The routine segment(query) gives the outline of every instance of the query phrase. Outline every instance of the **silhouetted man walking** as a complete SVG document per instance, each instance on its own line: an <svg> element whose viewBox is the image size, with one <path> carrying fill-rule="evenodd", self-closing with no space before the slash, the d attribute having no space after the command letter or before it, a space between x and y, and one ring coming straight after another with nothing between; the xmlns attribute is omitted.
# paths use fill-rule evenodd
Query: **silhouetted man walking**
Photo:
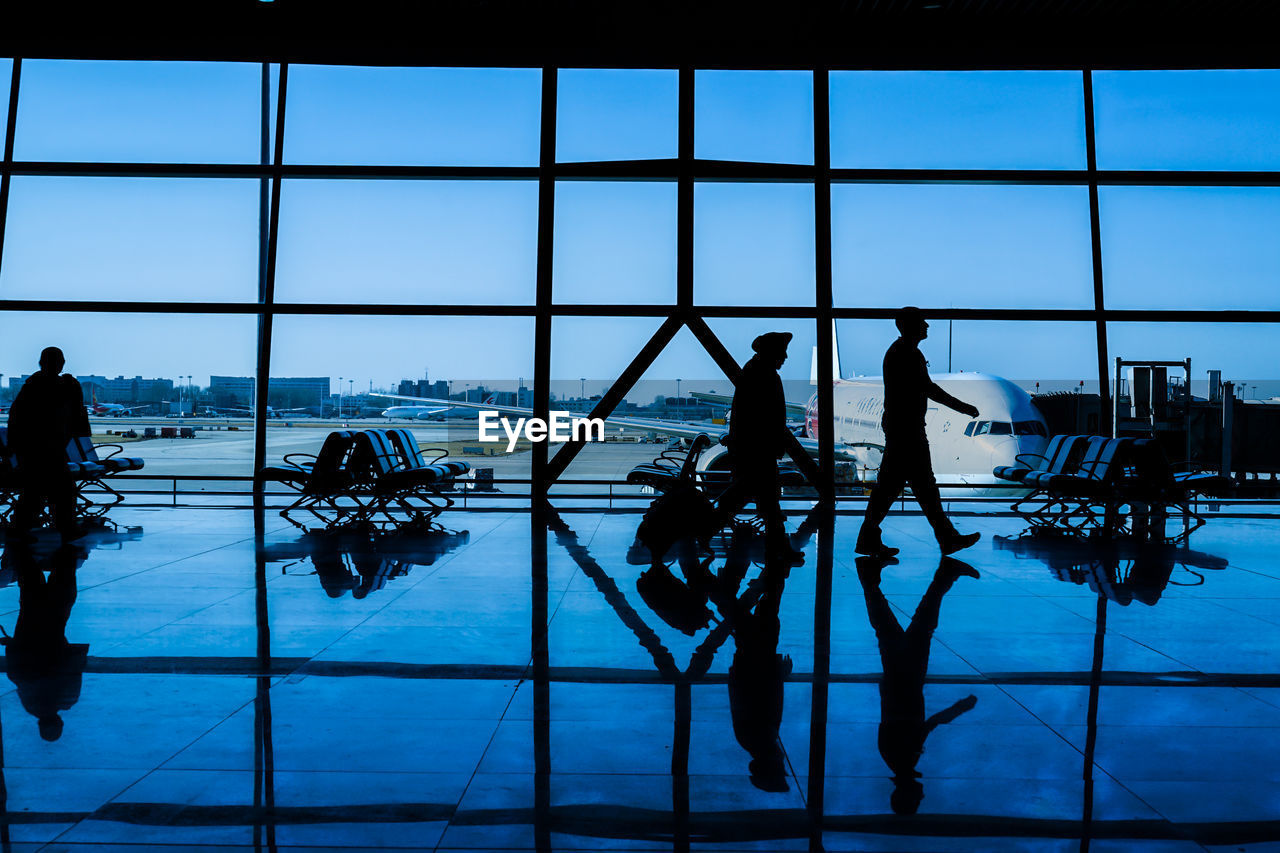
<svg viewBox="0 0 1280 853"><path fill-rule="evenodd" d="M901 335L889 348L883 361L884 407L882 425L885 436L885 447L882 462L855 548L858 553L874 556L892 556L898 550L884 546L881 536L881 524L893 502L908 482L917 501L932 527L944 555L974 545L981 533L959 534L944 513L932 467L925 427L927 400L933 400L971 417L978 417L979 409L950 395L930 379L925 359L917 345L927 337L928 325L918 307L904 307L894 321Z"/></svg>
<svg viewBox="0 0 1280 853"><path fill-rule="evenodd" d="M797 562L803 560L803 554L793 549L786 535L785 522L779 503L780 488L777 461L786 451L786 404L782 383L778 371L787 358L787 348L793 335L787 332L770 332L757 337L752 344L754 355L747 362L735 387L727 440L733 481L720 498L708 538L721 528L748 502L753 501L766 526L766 546L771 554L784 556Z"/></svg>
<svg viewBox="0 0 1280 853"><path fill-rule="evenodd" d="M75 485L68 468L66 450L71 438L90 434L81 385L72 375L60 373L66 360L58 347L47 347L41 352L38 371L26 380L11 407L9 415L9 440L17 460L22 492L13 513L13 527L20 536L32 527L45 503L51 504L55 525L66 541L77 538L82 534L75 522Z"/></svg>

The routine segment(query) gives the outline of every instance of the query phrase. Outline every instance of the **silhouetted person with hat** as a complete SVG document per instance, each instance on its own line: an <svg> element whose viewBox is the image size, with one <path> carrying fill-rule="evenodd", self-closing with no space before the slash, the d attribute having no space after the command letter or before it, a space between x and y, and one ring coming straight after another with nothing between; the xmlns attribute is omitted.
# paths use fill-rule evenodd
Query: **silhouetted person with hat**
<svg viewBox="0 0 1280 853"><path fill-rule="evenodd" d="M917 765L928 737L935 728L952 721L975 706L978 699L972 694L927 718L924 691L933 632L937 629L942 599L960 576L978 577L978 572L969 565L950 557L943 557L927 590L916 609L907 628L903 629L880 588L880 569L888 563L882 558L861 557L856 560L858 576L863 588L869 619L878 640L883 672L880 683L881 717L878 733L878 747L884 761L893 774L894 790L890 797L891 808L897 814L915 814L924 795Z"/></svg>
<svg viewBox="0 0 1280 853"><path fill-rule="evenodd" d="M21 705L37 719L41 737L51 742L62 735L63 723L60 713L71 708L79 700L88 645L68 643L65 632L77 592L76 570L85 558L85 550L73 545L62 545L48 558L51 570L46 581L41 563L34 555L29 543L9 544L3 558L17 574L20 590L19 613L12 637L4 638L7 675L16 687Z"/></svg>
<svg viewBox="0 0 1280 853"><path fill-rule="evenodd" d="M925 426L925 417L929 399L972 417L979 416L979 409L950 395L930 379L926 361L917 345L927 337L928 325L918 307L904 307L894 320L901 335L888 349L883 362L884 403L882 422L885 439L883 458L869 501L866 515L855 546L858 553L886 557L897 553L897 549L885 547L881 537L881 523L905 485L910 484L914 496L931 525L943 555L974 545L981 533L960 534L945 515L933 471Z"/></svg>
<svg viewBox="0 0 1280 853"><path fill-rule="evenodd" d="M786 404L782 383L778 371L787 358L787 348L793 335L787 332L770 332L757 337L752 344L754 355L747 361L735 386L726 445L732 473L732 482L719 499L710 529L704 534L704 541L718 531L748 502L753 502L766 525L766 546L769 551L798 562L803 560L803 554L793 549L787 537L784 518L779 504L780 490L777 462L787 448Z"/></svg>
<svg viewBox="0 0 1280 853"><path fill-rule="evenodd" d="M73 438L90 434L81 385L73 376L61 372L66 360L58 347L47 347L41 352L38 371L27 379L12 404L9 415L9 440L17 461L21 493L13 514L13 528L20 536L33 526L46 502L51 506L55 525L66 541L82 536L75 519L76 489L67 464L66 447Z"/></svg>

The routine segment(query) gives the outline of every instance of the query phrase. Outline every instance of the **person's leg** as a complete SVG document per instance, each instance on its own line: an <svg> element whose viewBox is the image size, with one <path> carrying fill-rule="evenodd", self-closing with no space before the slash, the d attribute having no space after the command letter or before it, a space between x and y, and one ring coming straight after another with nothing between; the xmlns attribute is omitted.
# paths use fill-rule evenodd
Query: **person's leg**
<svg viewBox="0 0 1280 853"><path fill-rule="evenodd" d="M927 441L922 438L913 449L909 459L910 468L907 478L911 486L912 492L923 513L933 529L935 536L940 542L955 537L957 532L943 510L938 486L932 470L931 458Z"/></svg>
<svg viewBox="0 0 1280 853"><path fill-rule="evenodd" d="M858 538L857 551L864 553L878 552L882 548L881 535L881 525L893 503L899 496L906 481L904 476L902 450L899 446L889 443L886 447L876 481L869 498L865 517Z"/></svg>
<svg viewBox="0 0 1280 853"><path fill-rule="evenodd" d="M49 482L49 498L56 529L66 537L77 537L81 532L76 517L76 489L74 481L65 470L51 470Z"/></svg>

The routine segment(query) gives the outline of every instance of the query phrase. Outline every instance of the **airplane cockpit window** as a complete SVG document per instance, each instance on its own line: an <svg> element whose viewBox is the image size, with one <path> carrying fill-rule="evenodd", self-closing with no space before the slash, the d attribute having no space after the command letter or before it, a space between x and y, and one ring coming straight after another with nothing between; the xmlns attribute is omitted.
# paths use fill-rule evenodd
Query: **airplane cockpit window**
<svg viewBox="0 0 1280 853"><path fill-rule="evenodd" d="M990 434L995 435L1013 435L1013 424L1009 422L990 422Z"/></svg>
<svg viewBox="0 0 1280 853"><path fill-rule="evenodd" d="M1019 421L1014 423L1014 433L1019 436L1026 435L1035 435L1047 437L1048 433L1045 424L1039 421Z"/></svg>
<svg viewBox="0 0 1280 853"><path fill-rule="evenodd" d="M972 435L984 435L990 433L991 421L979 421L976 425Z"/></svg>
<svg viewBox="0 0 1280 853"><path fill-rule="evenodd" d="M966 436L970 436L974 435L975 426L976 426L978 422L972 421L966 425L964 433Z"/></svg>

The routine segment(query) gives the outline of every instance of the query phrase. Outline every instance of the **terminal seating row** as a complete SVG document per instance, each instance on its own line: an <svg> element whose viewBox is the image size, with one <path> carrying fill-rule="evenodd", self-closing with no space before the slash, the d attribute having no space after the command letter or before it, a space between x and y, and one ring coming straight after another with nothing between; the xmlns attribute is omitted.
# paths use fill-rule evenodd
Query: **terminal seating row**
<svg viewBox="0 0 1280 853"><path fill-rule="evenodd" d="M1031 492L1012 506L1036 530L1082 535L1108 536L1131 535L1150 540L1165 540L1164 524L1171 508L1181 512L1188 521L1181 533L1167 541L1183 541L1206 521L1191 509L1192 500L1199 495L1222 496L1230 484L1227 478L1214 474L1176 472L1155 439L1117 438L1081 435L1059 435L1052 437L1043 454L1021 454L1014 465L994 468L995 477L1027 486Z"/></svg>
<svg viewBox="0 0 1280 853"><path fill-rule="evenodd" d="M139 458L121 456L124 447L114 444L94 445L89 435L71 439L66 448L66 466L76 486L76 514L79 521L102 520L108 510L122 502L124 497L107 481L110 476L119 473L141 470L145 463ZM17 459L8 443L8 429L0 426L0 524L8 524L20 489L21 478ZM104 457L98 452L107 449L113 451Z"/></svg>
<svg viewBox="0 0 1280 853"><path fill-rule="evenodd" d="M454 503L443 493L471 469L468 463L446 459L447 451L431 450L424 453L408 429L372 430L362 431L338 431L328 434L318 454L288 454L283 465L263 468L257 475L262 482L278 482L297 492L297 498L280 514L303 531L310 529L299 519L319 521L321 530L360 528L371 532L404 529L426 532L443 529L434 519Z"/></svg>
<svg viewBox="0 0 1280 853"><path fill-rule="evenodd" d="M705 433L700 433L691 442L686 451L675 443L650 462L635 466L627 475L626 483L650 487L661 493L666 492L678 483L686 483L700 486L713 497L721 492L729 485L731 478L730 471L697 471L697 463L704 452L715 442ZM779 481L781 486L803 486L806 482L803 474L791 464L781 464L779 468Z"/></svg>

